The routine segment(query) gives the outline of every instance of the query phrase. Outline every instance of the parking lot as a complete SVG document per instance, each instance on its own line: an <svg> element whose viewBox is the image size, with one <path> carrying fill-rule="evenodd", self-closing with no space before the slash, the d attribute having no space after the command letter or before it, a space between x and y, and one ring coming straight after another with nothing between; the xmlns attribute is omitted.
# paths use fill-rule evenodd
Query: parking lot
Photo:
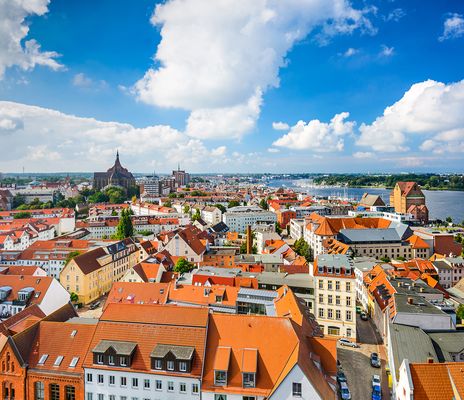
<svg viewBox="0 0 464 400"><path fill-rule="evenodd" d="M382 356L382 346L381 341L377 334L371 321L363 321L357 316L358 343L360 344L360 348L353 348L338 345L337 353L340 364L340 368L346 375L352 399L355 400L366 400L371 399L371 379L374 374L381 376L382 382L382 399L390 399L389 394L385 369L385 360ZM370 355L373 351L377 353L382 357L382 368L375 368L370 365Z"/></svg>

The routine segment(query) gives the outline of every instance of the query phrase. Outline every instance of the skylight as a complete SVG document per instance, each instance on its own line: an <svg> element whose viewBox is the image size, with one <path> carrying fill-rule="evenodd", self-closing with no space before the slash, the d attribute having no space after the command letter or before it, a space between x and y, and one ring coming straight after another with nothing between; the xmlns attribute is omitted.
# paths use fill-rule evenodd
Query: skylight
<svg viewBox="0 0 464 400"><path fill-rule="evenodd" d="M48 357L48 354L43 354L40 358L38 364L39 365L44 365L44 364Z"/></svg>
<svg viewBox="0 0 464 400"><path fill-rule="evenodd" d="M64 357L60 355L60 356L57 357L54 363L54 366L60 366L61 363Z"/></svg>
<svg viewBox="0 0 464 400"><path fill-rule="evenodd" d="M70 367L74 368L77 364L79 360L79 357L73 357L73 358L70 363L69 366Z"/></svg>

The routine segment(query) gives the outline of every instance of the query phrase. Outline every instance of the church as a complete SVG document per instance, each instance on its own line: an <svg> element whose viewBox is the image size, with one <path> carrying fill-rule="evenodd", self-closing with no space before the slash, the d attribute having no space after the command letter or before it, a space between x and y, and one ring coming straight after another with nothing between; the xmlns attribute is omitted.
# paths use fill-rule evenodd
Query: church
<svg viewBox="0 0 464 400"><path fill-rule="evenodd" d="M117 150L116 159L114 165L105 172L95 172L94 174L93 185L94 189L99 190L103 189L108 186L118 186L127 189L130 187L135 186L135 180L131 172L122 166L119 159L119 153Z"/></svg>

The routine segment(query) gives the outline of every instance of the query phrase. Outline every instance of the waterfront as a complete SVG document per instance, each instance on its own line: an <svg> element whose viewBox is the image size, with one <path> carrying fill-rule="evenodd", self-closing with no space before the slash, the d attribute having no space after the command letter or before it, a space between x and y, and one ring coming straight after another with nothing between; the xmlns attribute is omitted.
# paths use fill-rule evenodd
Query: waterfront
<svg viewBox="0 0 464 400"><path fill-rule="evenodd" d="M354 201L359 200L365 192L380 195L387 205L389 202L390 189L380 188L361 188L355 187L351 188L339 187L321 187L309 186L309 180L273 180L267 184L271 187L286 187L291 188L297 191L302 191L314 196L334 196L342 198L347 198ZM426 197L426 203L429 210L429 216L431 220L438 219L445 220L449 215L454 221L459 223L464 220L464 191L437 191L423 190Z"/></svg>

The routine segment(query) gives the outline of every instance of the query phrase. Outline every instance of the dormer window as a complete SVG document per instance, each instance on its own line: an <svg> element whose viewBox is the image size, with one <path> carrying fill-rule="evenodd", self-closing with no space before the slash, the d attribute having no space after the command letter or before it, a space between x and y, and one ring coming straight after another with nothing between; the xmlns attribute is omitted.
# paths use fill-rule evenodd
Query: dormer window
<svg viewBox="0 0 464 400"><path fill-rule="evenodd" d="M186 372L187 370L187 362L183 361L180 361L179 364L179 371L182 372Z"/></svg>
<svg viewBox="0 0 464 400"><path fill-rule="evenodd" d="M115 365L115 360L113 355L109 355L108 358L108 364L111 365Z"/></svg>
<svg viewBox="0 0 464 400"><path fill-rule="evenodd" d="M255 387L255 373L243 373L243 387Z"/></svg>
<svg viewBox="0 0 464 400"><path fill-rule="evenodd" d="M214 380L214 384L217 386L225 386L227 382L227 372L225 371L215 371Z"/></svg>
<svg viewBox="0 0 464 400"><path fill-rule="evenodd" d="M160 359L155 359L154 364L155 369L160 370L162 369L162 360Z"/></svg>
<svg viewBox="0 0 464 400"><path fill-rule="evenodd" d="M222 296L216 296L216 303L222 303Z"/></svg>
<svg viewBox="0 0 464 400"><path fill-rule="evenodd" d="M127 357L123 356L121 356L120 359L120 365L123 366L127 366Z"/></svg>
<svg viewBox="0 0 464 400"><path fill-rule="evenodd" d="M167 370L170 371L174 371L174 361L168 360L167 363Z"/></svg>
<svg viewBox="0 0 464 400"><path fill-rule="evenodd" d="M104 362L104 355L102 354L97 354L97 363L99 364L103 364Z"/></svg>

